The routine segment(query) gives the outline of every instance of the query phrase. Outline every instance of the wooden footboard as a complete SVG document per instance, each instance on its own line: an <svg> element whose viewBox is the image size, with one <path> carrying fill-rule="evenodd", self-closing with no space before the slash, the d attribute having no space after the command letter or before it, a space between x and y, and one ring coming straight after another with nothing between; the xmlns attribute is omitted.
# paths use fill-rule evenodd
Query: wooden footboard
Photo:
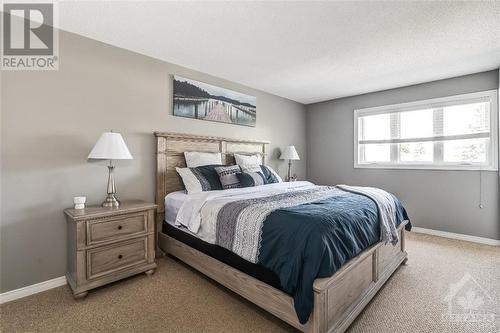
<svg viewBox="0 0 500 333"><path fill-rule="evenodd" d="M406 261L407 255L405 248L405 229L406 221L397 228L401 239L397 245L378 243L367 249L351 260L331 277L316 280L313 287L315 292L314 319L318 318L317 330L311 332L344 332L399 266Z"/></svg>
<svg viewBox="0 0 500 333"><path fill-rule="evenodd" d="M164 252L172 255L245 298L298 329L304 332L324 333L329 332L344 332L401 263L405 262L407 257L405 250L405 221L397 228L401 239L396 246L378 243L367 249L351 260L332 276L328 278L317 279L314 283L314 309L308 322L304 325L299 323L293 305L293 300L289 295L250 276L160 232L158 236L158 245Z"/></svg>

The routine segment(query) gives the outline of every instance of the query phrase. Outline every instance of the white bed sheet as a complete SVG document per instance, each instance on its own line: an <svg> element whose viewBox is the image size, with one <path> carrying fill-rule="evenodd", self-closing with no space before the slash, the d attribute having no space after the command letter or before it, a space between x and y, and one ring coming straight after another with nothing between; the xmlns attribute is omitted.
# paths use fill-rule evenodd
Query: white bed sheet
<svg viewBox="0 0 500 333"><path fill-rule="evenodd" d="M170 224L178 228L207 242L214 244L216 235L212 216L203 224L201 211L205 204L216 201L222 204L228 201L256 198L291 191L302 190L316 186L308 181L298 181L289 183L276 183L253 187L229 189L225 190L203 192L199 193L189 194L185 191L178 191L170 193L165 197L165 221Z"/></svg>
<svg viewBox="0 0 500 333"><path fill-rule="evenodd" d="M166 210L165 219L166 222L172 225L178 226L181 224L176 223L176 218L181 207L185 200L187 199L188 195L185 191L175 191L177 192L172 192L166 195L164 203L165 203L165 212Z"/></svg>
<svg viewBox="0 0 500 333"><path fill-rule="evenodd" d="M298 191L315 187L315 184L305 181L297 181L286 183L276 183L252 187L230 189L197 193L186 195L185 199L177 214L175 224L177 226L182 225L199 238L211 244L215 244L216 236L216 215L217 209L212 209L214 205L221 206L229 202L239 200L245 200L274 195L289 192ZM201 214L205 207L206 214Z"/></svg>

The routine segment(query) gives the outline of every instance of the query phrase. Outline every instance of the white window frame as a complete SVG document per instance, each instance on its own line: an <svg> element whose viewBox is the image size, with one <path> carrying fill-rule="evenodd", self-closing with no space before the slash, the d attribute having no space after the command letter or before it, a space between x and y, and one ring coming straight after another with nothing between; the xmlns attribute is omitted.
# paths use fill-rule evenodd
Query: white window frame
<svg viewBox="0 0 500 333"><path fill-rule="evenodd" d="M485 91L417 101L413 102L381 106L354 110L354 168L396 169L416 169L439 170L473 170L498 171L498 147L499 143L498 134L499 120L498 97L497 89ZM443 107L449 105L455 105L462 100L470 101L476 99L481 100L486 98L490 100L490 145L489 149L491 158L488 165L468 163L448 163L436 164L433 162L416 162L406 163L394 161L388 162L379 162L359 163L358 144L358 118L363 116L417 110L422 109Z"/></svg>

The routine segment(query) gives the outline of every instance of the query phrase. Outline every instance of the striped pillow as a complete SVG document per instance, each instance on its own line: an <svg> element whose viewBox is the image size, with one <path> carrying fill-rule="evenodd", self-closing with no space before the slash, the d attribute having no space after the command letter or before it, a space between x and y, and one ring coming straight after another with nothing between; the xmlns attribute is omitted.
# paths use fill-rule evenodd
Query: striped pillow
<svg viewBox="0 0 500 333"><path fill-rule="evenodd" d="M241 173L237 174L238 179L241 185L241 187L250 187L264 185L265 183L265 179L264 175L260 172L249 172L245 173Z"/></svg>
<svg viewBox="0 0 500 333"><path fill-rule="evenodd" d="M249 172L259 172L263 175L265 180L265 184L268 184L282 182L282 180L272 168L267 166L255 164L251 164L253 165L242 165L241 168L242 172L248 173Z"/></svg>
<svg viewBox="0 0 500 333"><path fill-rule="evenodd" d="M219 177L219 179L223 189L226 189L237 188L241 187L238 179L237 174L241 173L241 168L237 165L234 165L230 166L226 166L216 167L215 170L217 173Z"/></svg>

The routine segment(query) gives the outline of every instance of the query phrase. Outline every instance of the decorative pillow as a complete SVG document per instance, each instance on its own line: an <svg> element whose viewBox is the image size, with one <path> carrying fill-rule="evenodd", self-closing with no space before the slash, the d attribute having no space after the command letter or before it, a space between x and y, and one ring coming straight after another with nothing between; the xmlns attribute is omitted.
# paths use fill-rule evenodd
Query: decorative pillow
<svg viewBox="0 0 500 333"><path fill-rule="evenodd" d="M219 177L214 168L222 166L218 164L216 165L208 165L192 168L176 168L176 170L181 177L185 187L188 194L197 193L205 191L222 190L222 186L220 182Z"/></svg>
<svg viewBox="0 0 500 333"><path fill-rule="evenodd" d="M186 163L187 168L193 168L201 166L210 165L222 165L222 157L220 152L213 153L201 152L184 152Z"/></svg>
<svg viewBox="0 0 500 333"><path fill-rule="evenodd" d="M217 173L221 184L223 189L226 189L237 188L241 187L238 179L237 174L241 173L241 168L237 165L233 165L231 166L224 166L216 167L215 170Z"/></svg>
<svg viewBox="0 0 500 333"><path fill-rule="evenodd" d="M239 173L235 176L237 176L240 183L241 187L249 187L258 186L266 184L264 175L260 172L248 172L246 173Z"/></svg>
<svg viewBox="0 0 500 333"><path fill-rule="evenodd" d="M279 183L283 182L282 178L279 175L274 169L269 166L265 166L269 171L272 175L276 181L274 181Z"/></svg>
<svg viewBox="0 0 500 333"><path fill-rule="evenodd" d="M282 182L282 180L280 176L270 167L262 165L257 164L253 164L251 165L243 165L241 166L241 170L246 173L253 172L261 172L263 175L265 180L265 184L275 183Z"/></svg>
<svg viewBox="0 0 500 333"><path fill-rule="evenodd" d="M240 165L251 165L256 164L260 165L262 162L262 155L257 153L258 154L246 155L238 154L234 154L234 156L236 164Z"/></svg>

